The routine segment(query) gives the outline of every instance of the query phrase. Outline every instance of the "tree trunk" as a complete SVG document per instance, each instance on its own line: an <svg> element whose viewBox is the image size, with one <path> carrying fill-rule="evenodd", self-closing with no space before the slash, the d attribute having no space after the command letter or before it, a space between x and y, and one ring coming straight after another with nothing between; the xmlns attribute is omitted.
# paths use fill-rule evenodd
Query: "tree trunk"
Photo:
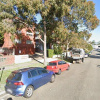
<svg viewBox="0 0 100 100"><path fill-rule="evenodd" d="M68 54L69 43L67 39L67 43L66 52L66 60L68 56L67 54Z"/></svg>
<svg viewBox="0 0 100 100"><path fill-rule="evenodd" d="M46 25L45 16L44 19L44 64L46 67L47 64L47 60L46 62L47 57L47 53L46 46Z"/></svg>

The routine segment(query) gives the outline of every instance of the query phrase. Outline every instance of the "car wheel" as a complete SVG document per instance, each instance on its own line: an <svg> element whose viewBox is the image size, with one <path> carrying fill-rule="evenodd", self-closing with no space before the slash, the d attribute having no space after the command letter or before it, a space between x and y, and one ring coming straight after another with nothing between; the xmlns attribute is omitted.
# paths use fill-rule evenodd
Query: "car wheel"
<svg viewBox="0 0 100 100"><path fill-rule="evenodd" d="M61 74L61 70L59 68L58 75L60 75Z"/></svg>
<svg viewBox="0 0 100 100"><path fill-rule="evenodd" d="M82 58L82 62L84 62L84 58Z"/></svg>
<svg viewBox="0 0 100 100"><path fill-rule="evenodd" d="M33 95L33 89L34 91L33 86L28 86L25 91L25 93L24 97L29 98Z"/></svg>
<svg viewBox="0 0 100 100"><path fill-rule="evenodd" d="M52 84L55 80L55 75L52 75L50 83L51 82Z"/></svg>

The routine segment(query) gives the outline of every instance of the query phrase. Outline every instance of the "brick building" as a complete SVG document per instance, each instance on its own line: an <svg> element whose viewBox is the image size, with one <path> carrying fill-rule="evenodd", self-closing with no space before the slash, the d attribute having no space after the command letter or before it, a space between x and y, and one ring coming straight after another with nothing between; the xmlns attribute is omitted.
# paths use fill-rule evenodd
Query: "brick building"
<svg viewBox="0 0 100 100"><path fill-rule="evenodd" d="M31 29L23 28L22 30L18 30L17 34L15 34L13 42L12 41L12 37L11 33L7 34L9 33L5 33L4 36L4 43L2 47L4 51L4 54L11 55L9 54L14 55L21 55L28 54L33 55L35 52L35 35L33 31ZM34 27L33 28L34 30Z"/></svg>

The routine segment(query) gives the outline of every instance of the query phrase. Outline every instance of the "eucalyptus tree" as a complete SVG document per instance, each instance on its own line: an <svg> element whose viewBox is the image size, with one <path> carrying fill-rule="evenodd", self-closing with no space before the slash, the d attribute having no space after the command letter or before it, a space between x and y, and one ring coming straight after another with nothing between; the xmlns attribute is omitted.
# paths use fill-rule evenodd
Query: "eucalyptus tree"
<svg viewBox="0 0 100 100"><path fill-rule="evenodd" d="M16 32L16 27L13 22L12 19L14 18L14 14L16 14L13 8L13 4L12 1L14 0L0 0L0 43L3 43L4 37L3 38L4 33L10 33L14 34L15 30Z"/></svg>
<svg viewBox="0 0 100 100"><path fill-rule="evenodd" d="M35 23L34 16L36 13L40 13L42 18L41 22L37 25L36 26L38 31L43 34L44 37L43 40L41 39L43 41L44 45L44 63L46 66L46 39L50 44L50 42L55 43L53 42L57 39L63 44L70 44L72 39L74 40L73 38L78 36L79 39L79 36L75 33L79 33L79 27L85 26L85 30L92 30L96 28L98 26L99 22L99 21L95 15L95 9L94 4L92 1L82 0L3 0L0 2L1 6L0 12L2 12L2 14L0 16L0 20L3 21L4 24L6 20L9 24L8 26L11 28L12 32L17 28L28 27L32 28L33 23ZM17 16L17 20L12 20L16 22L14 23L13 21L12 23L8 21L7 18L12 19L16 18ZM4 28L3 30L9 31ZM11 26L11 27L9 26L10 24ZM75 40L74 44L76 42ZM81 31L80 34L82 33ZM3 18L2 16L3 14ZM77 36L74 36L75 35ZM78 42L78 39L77 40Z"/></svg>
<svg viewBox="0 0 100 100"><path fill-rule="evenodd" d="M91 33L90 32L96 28L99 24L99 19L96 17L95 12L95 5L92 1L82 0L71 0L70 3L71 6L69 8L69 13L66 13L65 17L64 15L64 22L66 27L69 31L70 33L68 37L66 38L67 42L67 44L74 46L75 46L77 43L78 47L82 47L81 46L83 42L82 41L86 42L87 41L88 41L91 36ZM74 33L74 34L71 33L75 32ZM70 35L72 36L71 38ZM75 35L76 33L76 37ZM70 38L69 40L69 36Z"/></svg>

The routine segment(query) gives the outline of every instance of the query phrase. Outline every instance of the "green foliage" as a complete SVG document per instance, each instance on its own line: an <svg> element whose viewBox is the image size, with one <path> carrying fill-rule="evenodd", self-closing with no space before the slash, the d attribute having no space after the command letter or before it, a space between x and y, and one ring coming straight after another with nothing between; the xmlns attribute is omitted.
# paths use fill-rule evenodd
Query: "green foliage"
<svg viewBox="0 0 100 100"><path fill-rule="evenodd" d="M0 33L0 44L3 44L4 40L4 35Z"/></svg>
<svg viewBox="0 0 100 100"><path fill-rule="evenodd" d="M15 33L16 31L16 29L21 29L24 27L30 27L32 28L34 22L33 18L33 14L34 15L38 12L41 14L42 18L41 22L36 26L38 31L43 35L47 34L47 42L50 43L54 44L55 43L62 46L68 46L81 47L85 48L86 44L87 45L86 41L89 40L90 36L91 36L90 31L91 30L95 29L99 24L99 20L98 19L95 15L95 5L92 1L82 0L45 0L44 4L43 2L42 4L42 0L2 0L0 3L1 8L0 11L0 33L2 34L6 32L9 33ZM58 46L58 47L56 45L55 53L59 54L60 53L62 52L61 47ZM13 6L14 5L16 5L18 9L18 14L14 11ZM84 31L79 31L79 26L82 27L84 27ZM15 23L13 19L17 18L16 17L18 18L17 21L15 19ZM58 48L59 47L59 50Z"/></svg>
<svg viewBox="0 0 100 100"><path fill-rule="evenodd" d="M92 45L87 43L84 49L86 53L88 53L93 50L93 49Z"/></svg>
<svg viewBox="0 0 100 100"><path fill-rule="evenodd" d="M13 20L13 19L15 12L13 6L13 0L4 0L0 1L0 32L1 34L8 33L14 33L16 30L16 28L12 20Z"/></svg>
<svg viewBox="0 0 100 100"><path fill-rule="evenodd" d="M62 54L62 47L59 45L54 45L54 54Z"/></svg>
<svg viewBox="0 0 100 100"><path fill-rule="evenodd" d="M54 50L52 49L48 49L47 53L48 51L48 57L51 58L53 57Z"/></svg>

